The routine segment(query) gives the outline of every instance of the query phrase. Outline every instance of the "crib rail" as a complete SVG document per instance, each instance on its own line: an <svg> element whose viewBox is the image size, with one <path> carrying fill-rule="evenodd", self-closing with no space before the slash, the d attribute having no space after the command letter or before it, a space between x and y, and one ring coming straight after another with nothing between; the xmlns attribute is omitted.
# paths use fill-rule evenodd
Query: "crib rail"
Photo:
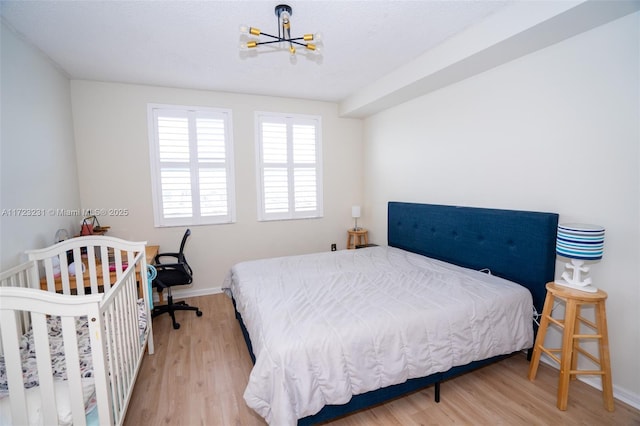
<svg viewBox="0 0 640 426"><path fill-rule="evenodd" d="M21 337L30 325L33 331L43 419L57 419L56 391L51 364L47 317L60 317L67 371L68 395L75 425L86 425L82 380L80 376L78 345L76 334L76 320L84 316L88 320L92 362L99 421L101 425L122 425L145 349L153 354L152 326L148 300L151 296L146 283L146 264L144 243L130 243L116 238L100 236L69 240L46 249L27 252L30 258L29 262L0 273L0 348L5 356L12 420L13 424L28 424L26 391L23 382L19 344ZM143 308L146 314L146 327L140 335L138 316L138 289L143 289L144 299ZM71 261L85 263L85 273L79 269L75 276L68 272ZM57 277L53 268L57 261L60 265L60 273Z"/></svg>
<svg viewBox="0 0 640 426"><path fill-rule="evenodd" d="M147 326L142 337L139 332L137 296L137 277L134 266L130 263L119 283L121 290L109 292L101 303L100 309L106 332L103 342L105 349L103 354L109 354L108 358L103 359L108 367L110 384L109 388L110 392L109 399L113 407L114 423L119 425L123 422L138 372L142 362L142 358L150 336L151 324L151 315L147 315ZM135 264L139 264L145 258L144 251L136 255ZM100 424L103 424L102 412L100 412ZM144 302L144 308L148 309L148 304Z"/></svg>
<svg viewBox="0 0 640 426"><path fill-rule="evenodd" d="M81 317L97 318L100 325L100 302L102 295L79 297L57 294L29 288L7 287L0 287L0 298L3 302L0 306L1 337L3 342L13 424L29 424L27 412L26 397L21 368L9 368L13 366L21 366L19 342L20 336L17 332L21 318L25 313L30 316L30 320L33 326L39 384L44 419L54 419L58 418L56 395L51 364L49 338L46 321L47 315L60 316L61 320L66 358L69 396L74 425L85 425L84 401L79 366L75 319ZM100 348L92 348L92 353L100 352ZM96 380L100 372L94 369Z"/></svg>
<svg viewBox="0 0 640 426"><path fill-rule="evenodd" d="M131 242L113 237L101 236L85 236L67 240L46 248L28 251L29 260L34 260L38 262L38 271L43 273L40 280L42 288L50 291L81 295L85 294L106 293L111 287L122 275L127 266L134 263L134 256L142 250L143 254L146 242Z"/></svg>
<svg viewBox="0 0 640 426"><path fill-rule="evenodd" d="M0 272L0 287L31 288L38 288L37 283L37 266L35 262L26 262L10 269ZM27 313L23 313L17 322L16 326L17 332L21 335L25 333L31 325L30 317ZM2 340L0 338L0 356L4 353ZM2 326L0 322L0 331Z"/></svg>
<svg viewBox="0 0 640 426"><path fill-rule="evenodd" d="M112 286L122 278L128 266L136 263L136 271L135 276L140 284L137 294L144 299L146 305L151 306L150 301L152 297L149 287L146 283L146 273L147 269L145 251L146 242L133 242L107 236L84 236L66 240L49 247L25 252L30 260L37 262L36 269L39 275L40 288L65 294L76 294L80 295L102 293L108 293ZM152 326L148 320L149 333L147 343L149 354L153 354L154 350ZM137 260L137 254L142 254L141 258ZM149 318L151 313L147 310Z"/></svg>

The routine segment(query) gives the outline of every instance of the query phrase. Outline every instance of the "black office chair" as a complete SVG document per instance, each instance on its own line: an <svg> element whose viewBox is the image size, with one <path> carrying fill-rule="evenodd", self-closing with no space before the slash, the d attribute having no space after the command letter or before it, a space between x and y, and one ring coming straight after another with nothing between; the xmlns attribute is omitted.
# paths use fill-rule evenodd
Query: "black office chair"
<svg viewBox="0 0 640 426"><path fill-rule="evenodd" d="M157 271L157 276L153 281L153 285L157 290L160 293L166 289L168 301L166 305L155 306L152 315L153 318L164 313L169 313L172 319L174 329L180 329L180 324L176 322L175 315L175 311L184 310L188 310L195 311L198 317L202 316L202 312L196 307L190 306L183 301L174 302L171 291L172 286L192 284L193 278L193 273L191 268L187 262L183 252L186 241L191 232L188 228L183 237L178 253L159 253L155 258L155 267ZM173 263L162 263L160 259L164 257L170 257L177 260Z"/></svg>

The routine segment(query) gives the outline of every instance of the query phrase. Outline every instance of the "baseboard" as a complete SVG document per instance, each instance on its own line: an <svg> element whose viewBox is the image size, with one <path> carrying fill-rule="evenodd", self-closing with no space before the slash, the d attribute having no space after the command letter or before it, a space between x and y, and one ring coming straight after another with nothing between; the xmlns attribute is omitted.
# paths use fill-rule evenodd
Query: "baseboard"
<svg viewBox="0 0 640 426"><path fill-rule="evenodd" d="M640 410L640 395L635 394L617 386L613 383L613 390L614 398L631 406L639 410ZM601 380L597 378L582 376L578 376L577 379L601 391L602 391ZM557 370L559 370L558 364L543 354L541 357L541 361L546 364Z"/></svg>
<svg viewBox="0 0 640 426"><path fill-rule="evenodd" d="M640 410L640 398L639 396L618 387L614 383L613 388L614 398L619 400L639 410ZM578 379L601 391L602 389L600 380L595 378L586 377L578 377Z"/></svg>
<svg viewBox="0 0 640 426"><path fill-rule="evenodd" d="M193 297L203 296L217 294L222 293L222 290L219 286L214 288L200 289L194 289L178 290L172 289L172 294L175 299L185 299ZM154 302L158 302L159 300L157 295L154 291Z"/></svg>

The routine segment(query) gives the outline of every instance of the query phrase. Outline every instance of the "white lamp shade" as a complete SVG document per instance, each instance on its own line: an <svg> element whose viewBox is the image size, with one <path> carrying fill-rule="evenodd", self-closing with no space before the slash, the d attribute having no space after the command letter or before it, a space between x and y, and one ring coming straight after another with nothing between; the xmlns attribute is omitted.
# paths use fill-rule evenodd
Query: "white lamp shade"
<svg viewBox="0 0 640 426"><path fill-rule="evenodd" d="M361 210L360 206L352 206L352 217L355 218L359 218L361 215Z"/></svg>

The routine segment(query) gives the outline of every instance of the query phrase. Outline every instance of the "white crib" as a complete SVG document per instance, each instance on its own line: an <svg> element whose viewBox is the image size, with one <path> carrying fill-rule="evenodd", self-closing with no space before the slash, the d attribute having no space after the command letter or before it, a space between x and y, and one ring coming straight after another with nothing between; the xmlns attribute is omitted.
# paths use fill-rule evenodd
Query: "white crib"
<svg viewBox="0 0 640 426"><path fill-rule="evenodd" d="M145 350L153 354L152 324L150 308L151 290L146 278L145 242L129 242L107 236L86 236L64 241L48 248L27 252L30 261L0 273L0 353L4 358L8 396L0 401L0 411L10 411L10 423L18 425L55 423L81 425L94 422L104 425L122 424ZM53 326L61 335L64 359L65 378L59 378L52 364L52 343L50 335ZM37 367L37 384L25 382L20 344L24 347L27 334L33 340L28 345ZM91 347L80 353L78 337L84 333ZM92 372L80 371L87 364L92 364ZM85 412L88 400L96 407ZM80 330L79 323L88 323L88 328Z"/></svg>

